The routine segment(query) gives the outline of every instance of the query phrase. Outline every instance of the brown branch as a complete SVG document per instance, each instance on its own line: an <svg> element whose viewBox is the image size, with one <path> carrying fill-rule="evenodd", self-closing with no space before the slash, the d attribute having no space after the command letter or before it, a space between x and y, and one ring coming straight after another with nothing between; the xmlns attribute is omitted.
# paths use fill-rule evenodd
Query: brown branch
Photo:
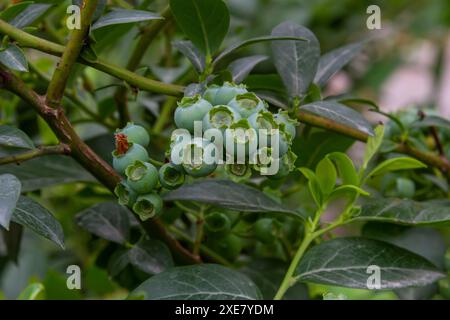
<svg viewBox="0 0 450 320"><path fill-rule="evenodd" d="M71 156L107 188L112 191L122 178L82 140L76 133L64 112L62 108L54 109L46 105L45 98L27 87L23 81L7 70L0 67L0 86L22 98L26 102L46 121L61 143L67 145L71 151ZM186 263L200 263L199 259L183 247L178 241L171 237L162 224L159 219L147 220L142 224L147 233L152 236L165 242L171 250L178 262Z"/></svg>
<svg viewBox="0 0 450 320"><path fill-rule="evenodd" d="M39 157L47 155L70 155L70 147L64 144L61 144L53 146L41 146L37 148L21 153L3 157L0 158L0 165L3 165L13 163L19 164L25 161L33 159Z"/></svg>

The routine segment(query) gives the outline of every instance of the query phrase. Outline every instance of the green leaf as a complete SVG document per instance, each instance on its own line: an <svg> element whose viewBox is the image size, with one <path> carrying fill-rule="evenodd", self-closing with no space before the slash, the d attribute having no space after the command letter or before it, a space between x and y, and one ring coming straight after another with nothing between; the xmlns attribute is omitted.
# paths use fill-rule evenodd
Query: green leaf
<svg viewBox="0 0 450 320"><path fill-rule="evenodd" d="M324 157L318 164L316 168L315 175L316 173L317 180L324 195L328 195L334 188L336 183L337 175L336 170L333 164L330 159Z"/></svg>
<svg viewBox="0 0 450 320"><path fill-rule="evenodd" d="M24 72L28 72L28 63L26 58L22 50L18 46L11 44L5 49L0 52L0 63L9 68L13 70Z"/></svg>
<svg viewBox="0 0 450 320"><path fill-rule="evenodd" d="M311 170L303 167L304 168L299 168L299 170L308 180L308 187L311 194L317 206L320 207L322 203L323 199L321 187L319 183L315 173Z"/></svg>
<svg viewBox="0 0 450 320"><path fill-rule="evenodd" d="M228 180L207 179L190 184L186 184L176 190L171 191L163 197L165 201L194 201L211 204L220 207L243 212L274 212L290 214L299 217L300 215L297 211L291 210L276 202L262 192L253 188L242 184L238 184Z"/></svg>
<svg viewBox="0 0 450 320"><path fill-rule="evenodd" d="M264 299L269 300L273 299L279 287L288 268L288 266L280 260L267 258L260 258L250 261L250 263L239 270L241 272L248 276L257 286L260 290ZM290 287L282 299L286 300L305 300L309 299L307 287L301 283L297 283Z"/></svg>
<svg viewBox="0 0 450 320"><path fill-rule="evenodd" d="M336 165L336 166L343 185L355 185L355 186L359 185L359 180L357 172L354 166L353 162L345 153L339 152L334 152L326 156Z"/></svg>
<svg viewBox="0 0 450 320"><path fill-rule="evenodd" d="M366 169L368 164L375 154L376 154L380 147L383 141L385 127L381 125L378 125L374 130L374 135L368 138L364 155L363 162L361 169L361 173L362 172Z"/></svg>
<svg viewBox="0 0 450 320"><path fill-rule="evenodd" d="M31 149L35 148L34 144L28 136L22 131L15 127L6 125L0 125L0 147L10 147L26 149Z"/></svg>
<svg viewBox="0 0 450 320"><path fill-rule="evenodd" d="M105 202L93 206L77 214L76 219L77 224L82 228L99 237L114 242L121 244L125 244L129 236L130 224L129 217L127 209L116 203L110 202Z"/></svg>
<svg viewBox="0 0 450 320"><path fill-rule="evenodd" d="M352 128L369 135L373 134L372 126L360 113L348 107L333 101L318 101L313 103L312 103L301 106L299 110L310 113L315 115L332 121L345 126Z"/></svg>
<svg viewBox="0 0 450 320"><path fill-rule="evenodd" d="M142 240L134 246L128 253L129 262L136 267L143 271L151 275L158 274L165 271L170 268L174 265L171 254L169 250L165 244L159 241L155 240Z"/></svg>
<svg viewBox="0 0 450 320"><path fill-rule="evenodd" d="M137 296L144 295L146 300L252 300L261 299L261 293L254 283L244 275L236 271L224 267L220 265L206 264L189 266L172 268L167 271L152 277L143 283L131 293L131 296Z"/></svg>
<svg viewBox="0 0 450 320"><path fill-rule="evenodd" d="M42 283L32 283L23 290L20 294L18 298L18 300L37 300L38 296L43 293L45 289Z"/></svg>
<svg viewBox="0 0 450 320"><path fill-rule="evenodd" d="M308 250L296 270L297 280L301 281L356 288L367 289L367 282L371 273L367 271L369 266L379 266L381 273L381 289L388 289L427 285L445 276L434 265L424 258L414 253L388 243L364 238L337 238L320 244Z"/></svg>
<svg viewBox="0 0 450 320"><path fill-rule="evenodd" d="M0 19L4 20L5 21L9 21L19 14L21 12L27 8L27 7L33 3L33 1L22 1L22 2L14 4L10 6L6 9L1 12L0 15Z"/></svg>
<svg viewBox="0 0 450 320"><path fill-rule="evenodd" d="M138 22L163 19L160 15L147 11L137 10L130 10L118 9L110 12L102 16L92 25L91 29L92 31L108 26L120 24L134 23Z"/></svg>
<svg viewBox="0 0 450 320"><path fill-rule="evenodd" d="M203 53L202 53L193 45L191 41L174 41L173 46L178 50L191 62L195 69L199 74L202 74L205 69L205 64L206 59Z"/></svg>
<svg viewBox="0 0 450 320"><path fill-rule="evenodd" d="M309 134L303 134L295 139L292 146L292 149L298 156L296 164L299 167L315 168L318 162L328 155L327 154L334 152L344 152L348 150L351 145L355 142L355 140L337 133L332 132L321 129L313 128Z"/></svg>
<svg viewBox="0 0 450 320"><path fill-rule="evenodd" d="M48 210L30 198L23 196L18 199L17 205L12 217L12 221L30 229L36 233L50 240L59 246L64 249L64 233L61 225Z"/></svg>
<svg viewBox="0 0 450 320"><path fill-rule="evenodd" d="M19 180L13 175L9 174L0 175L0 226L1 226L8 230L11 218L15 208L21 192L21 184Z"/></svg>
<svg viewBox="0 0 450 320"><path fill-rule="evenodd" d="M22 29L28 26L34 22L47 12L47 11L53 4L30 4L26 9L22 11L12 19L9 23L17 28Z"/></svg>
<svg viewBox="0 0 450 320"><path fill-rule="evenodd" d="M170 0L170 7L177 23L188 38L192 41L194 45L202 51L206 56L210 56L218 50L228 31L230 20L229 10L223 0Z"/></svg>
<svg viewBox="0 0 450 320"><path fill-rule="evenodd" d="M443 129L449 131L450 129L450 121L447 119L437 116L431 115L427 116L420 120L418 120L414 122L409 126L412 128L420 128L435 127Z"/></svg>
<svg viewBox="0 0 450 320"><path fill-rule="evenodd" d="M294 41L308 41L305 37L291 36L263 36L261 37L257 37L233 44L224 50L214 59L213 64L215 66L217 66L219 62L232 53L245 47L258 43L265 42L293 40Z"/></svg>
<svg viewBox="0 0 450 320"><path fill-rule="evenodd" d="M231 73L233 78L233 82L238 84L242 82L248 75L253 69L256 65L268 59L268 57L263 55L253 55L255 56L250 56L238 59L229 64L227 68Z"/></svg>
<svg viewBox="0 0 450 320"><path fill-rule="evenodd" d="M369 196L370 194L364 190L354 185L343 185L338 187L330 194L329 199L334 199L344 197L348 197L352 198L358 195L360 195Z"/></svg>
<svg viewBox="0 0 450 320"><path fill-rule="evenodd" d="M316 73L320 56L320 46L318 41L314 34L309 29L291 22L284 22L273 29L272 36L288 36L305 38L309 41L276 41L272 43L272 49L274 56L275 65L284 83L291 98L303 95L308 89L313 80Z"/></svg>
<svg viewBox="0 0 450 320"><path fill-rule="evenodd" d="M331 51L323 55L320 59L317 72L315 76L314 81L319 87L323 87L333 75L349 63L351 59L359 53L363 47L363 42L357 42L359 43L350 44L340 48Z"/></svg>
<svg viewBox="0 0 450 320"><path fill-rule="evenodd" d="M444 224L450 222L450 207L448 203L430 202L419 202L407 199L385 198L376 198L364 203L361 208L360 213L352 218L352 220L362 220L386 222L398 224L411 225L423 225Z"/></svg>
<svg viewBox="0 0 450 320"><path fill-rule="evenodd" d="M23 231L23 227L15 222L10 222L9 230L6 230L0 227L0 258L5 257L13 262L18 263L18 257L20 250Z"/></svg>
<svg viewBox="0 0 450 320"><path fill-rule="evenodd" d="M388 172L402 170L413 169L424 168L428 167L420 161L410 157L398 157L390 159L384 161L374 168L368 175L368 177L372 177L383 174Z"/></svg>
<svg viewBox="0 0 450 320"><path fill-rule="evenodd" d="M413 228L384 223L370 222L363 227L362 233L365 237L390 243L415 253L425 258L441 269L444 267L444 257L446 250L446 245L442 235L437 231L431 228ZM398 289L395 293L402 299L409 300L430 299L438 290L436 283L422 287L413 287Z"/></svg>
<svg viewBox="0 0 450 320"><path fill-rule="evenodd" d="M91 182L96 181L95 178L86 171L77 163L71 158L65 156L54 155L36 158L25 162L18 166L15 164L11 164L0 166L0 174L5 173L10 173L15 175L22 182L22 189L24 192L37 190L46 187L54 185L82 181Z"/></svg>

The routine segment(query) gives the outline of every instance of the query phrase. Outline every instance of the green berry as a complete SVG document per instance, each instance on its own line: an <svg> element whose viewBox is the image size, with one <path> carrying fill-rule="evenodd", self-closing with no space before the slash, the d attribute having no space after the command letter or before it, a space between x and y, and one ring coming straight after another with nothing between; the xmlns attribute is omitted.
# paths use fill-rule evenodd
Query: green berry
<svg viewBox="0 0 450 320"><path fill-rule="evenodd" d="M264 102L253 93L249 92L247 93L239 94L228 103L228 105L241 115L244 119L255 113L266 109Z"/></svg>
<svg viewBox="0 0 450 320"><path fill-rule="evenodd" d="M184 184L185 179L185 175L182 168L171 163L166 163L160 168L159 173L159 180L162 186L168 190L172 190L177 188Z"/></svg>
<svg viewBox="0 0 450 320"><path fill-rule="evenodd" d="M138 160L126 168L125 173L127 177L127 182L130 187L139 194L143 194L151 192L158 184L158 170L152 164Z"/></svg>
<svg viewBox="0 0 450 320"><path fill-rule="evenodd" d="M212 234L216 236L223 236L229 233L231 229L231 222L227 215L221 212L210 212L205 218L205 228L207 232L207 233Z"/></svg>
<svg viewBox="0 0 450 320"><path fill-rule="evenodd" d="M226 82L221 86L213 85L206 90L203 97L213 105L227 105L232 99L236 97L236 95L246 93L247 91L244 85L238 85Z"/></svg>
<svg viewBox="0 0 450 320"><path fill-rule="evenodd" d="M295 163L297 159L297 158L296 154L289 150L283 157L275 160L276 161L278 161L278 165L279 167L278 172L274 175L267 176L271 179L280 179L284 178L289 175L289 173L293 171L295 168Z"/></svg>
<svg viewBox="0 0 450 320"><path fill-rule="evenodd" d="M192 97L184 97L178 104L174 117L175 123L178 128L183 128L189 130L189 132L194 133L194 122L198 121L202 122L204 117L213 106L207 101L201 98L200 95L196 95Z"/></svg>
<svg viewBox="0 0 450 320"><path fill-rule="evenodd" d="M132 164L137 160L146 162L149 158L148 154L145 148L138 144L132 144L124 154L119 154L117 150L112 153L113 157L113 166L116 171L121 174L124 174L127 167Z"/></svg>
<svg viewBox="0 0 450 320"><path fill-rule="evenodd" d="M274 242L276 238L276 228L273 219L267 218L263 218L259 220L254 224L253 228L256 239L266 244L270 244Z"/></svg>
<svg viewBox="0 0 450 320"><path fill-rule="evenodd" d="M235 157L233 158L239 162L236 163L246 163L247 157L249 154L253 154L257 149L258 145L258 139L256 130L252 127L247 119L242 119L237 122L231 125L230 128L225 131L224 144L227 153L229 157Z"/></svg>
<svg viewBox="0 0 450 320"><path fill-rule="evenodd" d="M411 179L403 178L397 178L396 180L396 184L397 196L403 198L411 198L414 196L415 192L415 184Z"/></svg>
<svg viewBox="0 0 450 320"><path fill-rule="evenodd" d="M144 147L148 146L150 142L150 137L147 131L144 127L130 123L129 123L122 129L117 131L117 133L121 133L125 135L126 135L128 142L138 144Z"/></svg>
<svg viewBox="0 0 450 320"><path fill-rule="evenodd" d="M296 134L296 126L298 123L297 121L289 117L289 115L287 111L283 111L281 110L276 114L274 116L275 121L279 124L280 128L285 131L288 135L289 136L289 140L293 140L295 138Z"/></svg>
<svg viewBox="0 0 450 320"><path fill-rule="evenodd" d="M182 157L183 161L182 164L183 168L188 175L195 177L202 177L207 176L215 171L217 167L217 149L215 145L209 141L205 139L199 138L194 138L191 142L185 145L182 150Z"/></svg>
<svg viewBox="0 0 450 320"><path fill-rule="evenodd" d="M115 187L114 192L118 199L119 204L130 207L134 204L138 196L137 194L126 182L122 181Z"/></svg>
<svg viewBox="0 0 450 320"><path fill-rule="evenodd" d="M240 114L233 109L228 106L224 105L219 105L214 107L207 113L203 119L203 130L205 131L212 128L217 129L224 129L229 128L232 124L236 122L241 118Z"/></svg>
<svg viewBox="0 0 450 320"><path fill-rule="evenodd" d="M228 260L233 261L238 257L242 249L242 243L241 239L237 236L232 234L228 234L227 236L218 238L210 238L208 244L209 247L221 255Z"/></svg>
<svg viewBox="0 0 450 320"><path fill-rule="evenodd" d="M133 206L133 210L140 218L143 221L159 216L162 212L163 203L161 198L158 194L154 193L151 193L139 196Z"/></svg>

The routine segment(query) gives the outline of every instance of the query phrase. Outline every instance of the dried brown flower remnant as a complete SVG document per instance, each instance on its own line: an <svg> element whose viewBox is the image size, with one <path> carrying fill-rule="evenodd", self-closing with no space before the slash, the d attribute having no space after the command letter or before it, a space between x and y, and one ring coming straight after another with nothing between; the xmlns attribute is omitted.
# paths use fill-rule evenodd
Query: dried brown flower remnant
<svg viewBox="0 0 450 320"><path fill-rule="evenodd" d="M130 143L129 143L126 135L122 133L117 133L119 134L115 134L115 138L116 150L117 155L122 155L126 153L130 147Z"/></svg>

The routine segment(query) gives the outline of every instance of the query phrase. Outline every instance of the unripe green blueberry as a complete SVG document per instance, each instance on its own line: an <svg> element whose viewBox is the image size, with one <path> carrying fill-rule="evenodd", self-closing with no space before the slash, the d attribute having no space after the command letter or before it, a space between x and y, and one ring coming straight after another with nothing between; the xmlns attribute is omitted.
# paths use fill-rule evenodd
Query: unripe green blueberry
<svg viewBox="0 0 450 320"><path fill-rule="evenodd" d="M208 234L211 234L215 236L224 236L230 232L231 228L231 222L227 215L225 213L221 212L212 212L205 216L205 229Z"/></svg>
<svg viewBox="0 0 450 320"><path fill-rule="evenodd" d="M237 122L232 124L229 129L225 131L224 143L226 150L227 156L235 159L238 163L242 164L247 162L248 155L253 153L257 150L258 144L258 138L256 130L251 126L247 119L242 119Z"/></svg>
<svg viewBox="0 0 450 320"><path fill-rule="evenodd" d="M233 261L238 257L242 249L242 243L241 239L237 236L233 234L228 234L227 236L220 238L210 238L208 242L208 246L228 260Z"/></svg>
<svg viewBox="0 0 450 320"><path fill-rule="evenodd" d="M240 114L244 119L255 113L266 109L264 102L253 93L247 92L248 93L239 94L228 103L228 105Z"/></svg>
<svg viewBox="0 0 450 320"><path fill-rule="evenodd" d="M134 190L139 194L144 194L149 193L157 186L158 182L158 170L152 164L138 160L135 161L135 162L126 168L125 173L127 180L127 184Z"/></svg>
<svg viewBox="0 0 450 320"><path fill-rule="evenodd" d="M182 152L183 162L182 164L183 168L187 174L193 177L202 177L207 176L215 171L217 167L217 157L218 151L215 145L209 141L205 139L201 138L194 138L191 142L185 145Z"/></svg>
<svg viewBox="0 0 450 320"><path fill-rule="evenodd" d="M132 143L128 150L123 154L119 154L117 150L113 151L112 155L113 157L113 166L116 171L121 174L124 174L127 167L132 164L137 160L144 161L142 162L148 161L149 157L148 153L145 148L138 144Z"/></svg>
<svg viewBox="0 0 450 320"><path fill-rule="evenodd" d="M133 210L140 218L143 221L159 216L162 212L163 203L161 198L158 194L154 193L151 193L139 196L133 206Z"/></svg>
<svg viewBox="0 0 450 320"><path fill-rule="evenodd" d="M272 149L268 147L259 148L254 154L250 155L251 162L253 165L253 169L257 171L261 174L270 176L275 174L279 171L275 163L279 160L273 157L272 153Z"/></svg>
<svg viewBox="0 0 450 320"><path fill-rule="evenodd" d="M262 147L266 146L272 148L272 154L274 158L280 158L284 156L287 152L289 148L290 144L290 139L288 135L285 131L280 128L280 126L275 119L273 114L268 111L260 111L253 114L248 118L249 123L256 131L258 135L259 146ZM277 143L273 143L275 140Z"/></svg>
<svg viewBox="0 0 450 320"><path fill-rule="evenodd" d="M185 174L181 166L177 166L171 163L166 163L160 168L159 173L159 179L161 186L169 190L173 190L179 187L184 184L185 178Z"/></svg>
<svg viewBox="0 0 450 320"><path fill-rule="evenodd" d="M241 119L240 114L233 109L228 106L224 105L219 105L213 107L205 116L203 119L203 127L204 131L214 128L215 129L220 129L220 130L228 128L234 123Z"/></svg>
<svg viewBox="0 0 450 320"><path fill-rule="evenodd" d="M127 141L133 143L138 144L144 147L148 146L150 142L150 137L147 131L144 127L137 125L134 124L130 122L123 129L117 130L117 133L121 133L127 136Z"/></svg>
<svg viewBox="0 0 450 320"><path fill-rule="evenodd" d="M274 242L276 238L276 230L275 225L273 219L267 218L263 218L261 219L260 219L254 224L253 229L256 239L266 244L270 244Z"/></svg>
<svg viewBox="0 0 450 320"><path fill-rule="evenodd" d="M245 180L250 178L252 173L251 167L247 164L240 164L234 163L236 164L227 164L225 168L226 171L228 175L230 175L233 180L237 182Z"/></svg>
<svg viewBox="0 0 450 320"><path fill-rule="evenodd" d="M119 204L130 207L132 207L136 200L138 196L136 192L124 181L122 181L115 187L114 192L118 199Z"/></svg>
<svg viewBox="0 0 450 320"><path fill-rule="evenodd" d="M198 121L202 122L205 115L213 106L206 100L202 99L200 95L196 95L192 97L184 97L178 104L174 117L175 123L178 128L183 128L189 130L192 134L194 131L194 122Z"/></svg>
<svg viewBox="0 0 450 320"><path fill-rule="evenodd" d="M279 124L281 130L284 130L288 135L290 141L294 139L296 135L296 126L298 123L298 121L291 118L290 119L289 115L287 111L278 110L280 111L276 114L274 116L275 121Z"/></svg>
<svg viewBox="0 0 450 320"><path fill-rule="evenodd" d="M396 179L396 184L397 196L403 198L411 198L414 196L415 192L415 184L411 179L403 178L402 179L401 177Z"/></svg>
<svg viewBox="0 0 450 320"><path fill-rule="evenodd" d="M295 162L297 158L296 154L289 150L283 157L275 160L276 161L278 161L278 165L279 167L278 172L274 175L267 176L271 179L280 179L284 178L289 175L289 173L293 171L295 168Z"/></svg>
<svg viewBox="0 0 450 320"><path fill-rule="evenodd" d="M203 97L213 105L227 105L236 95L246 93L247 91L244 85L237 85L229 82L225 82L222 86L213 85L208 88L205 92Z"/></svg>

